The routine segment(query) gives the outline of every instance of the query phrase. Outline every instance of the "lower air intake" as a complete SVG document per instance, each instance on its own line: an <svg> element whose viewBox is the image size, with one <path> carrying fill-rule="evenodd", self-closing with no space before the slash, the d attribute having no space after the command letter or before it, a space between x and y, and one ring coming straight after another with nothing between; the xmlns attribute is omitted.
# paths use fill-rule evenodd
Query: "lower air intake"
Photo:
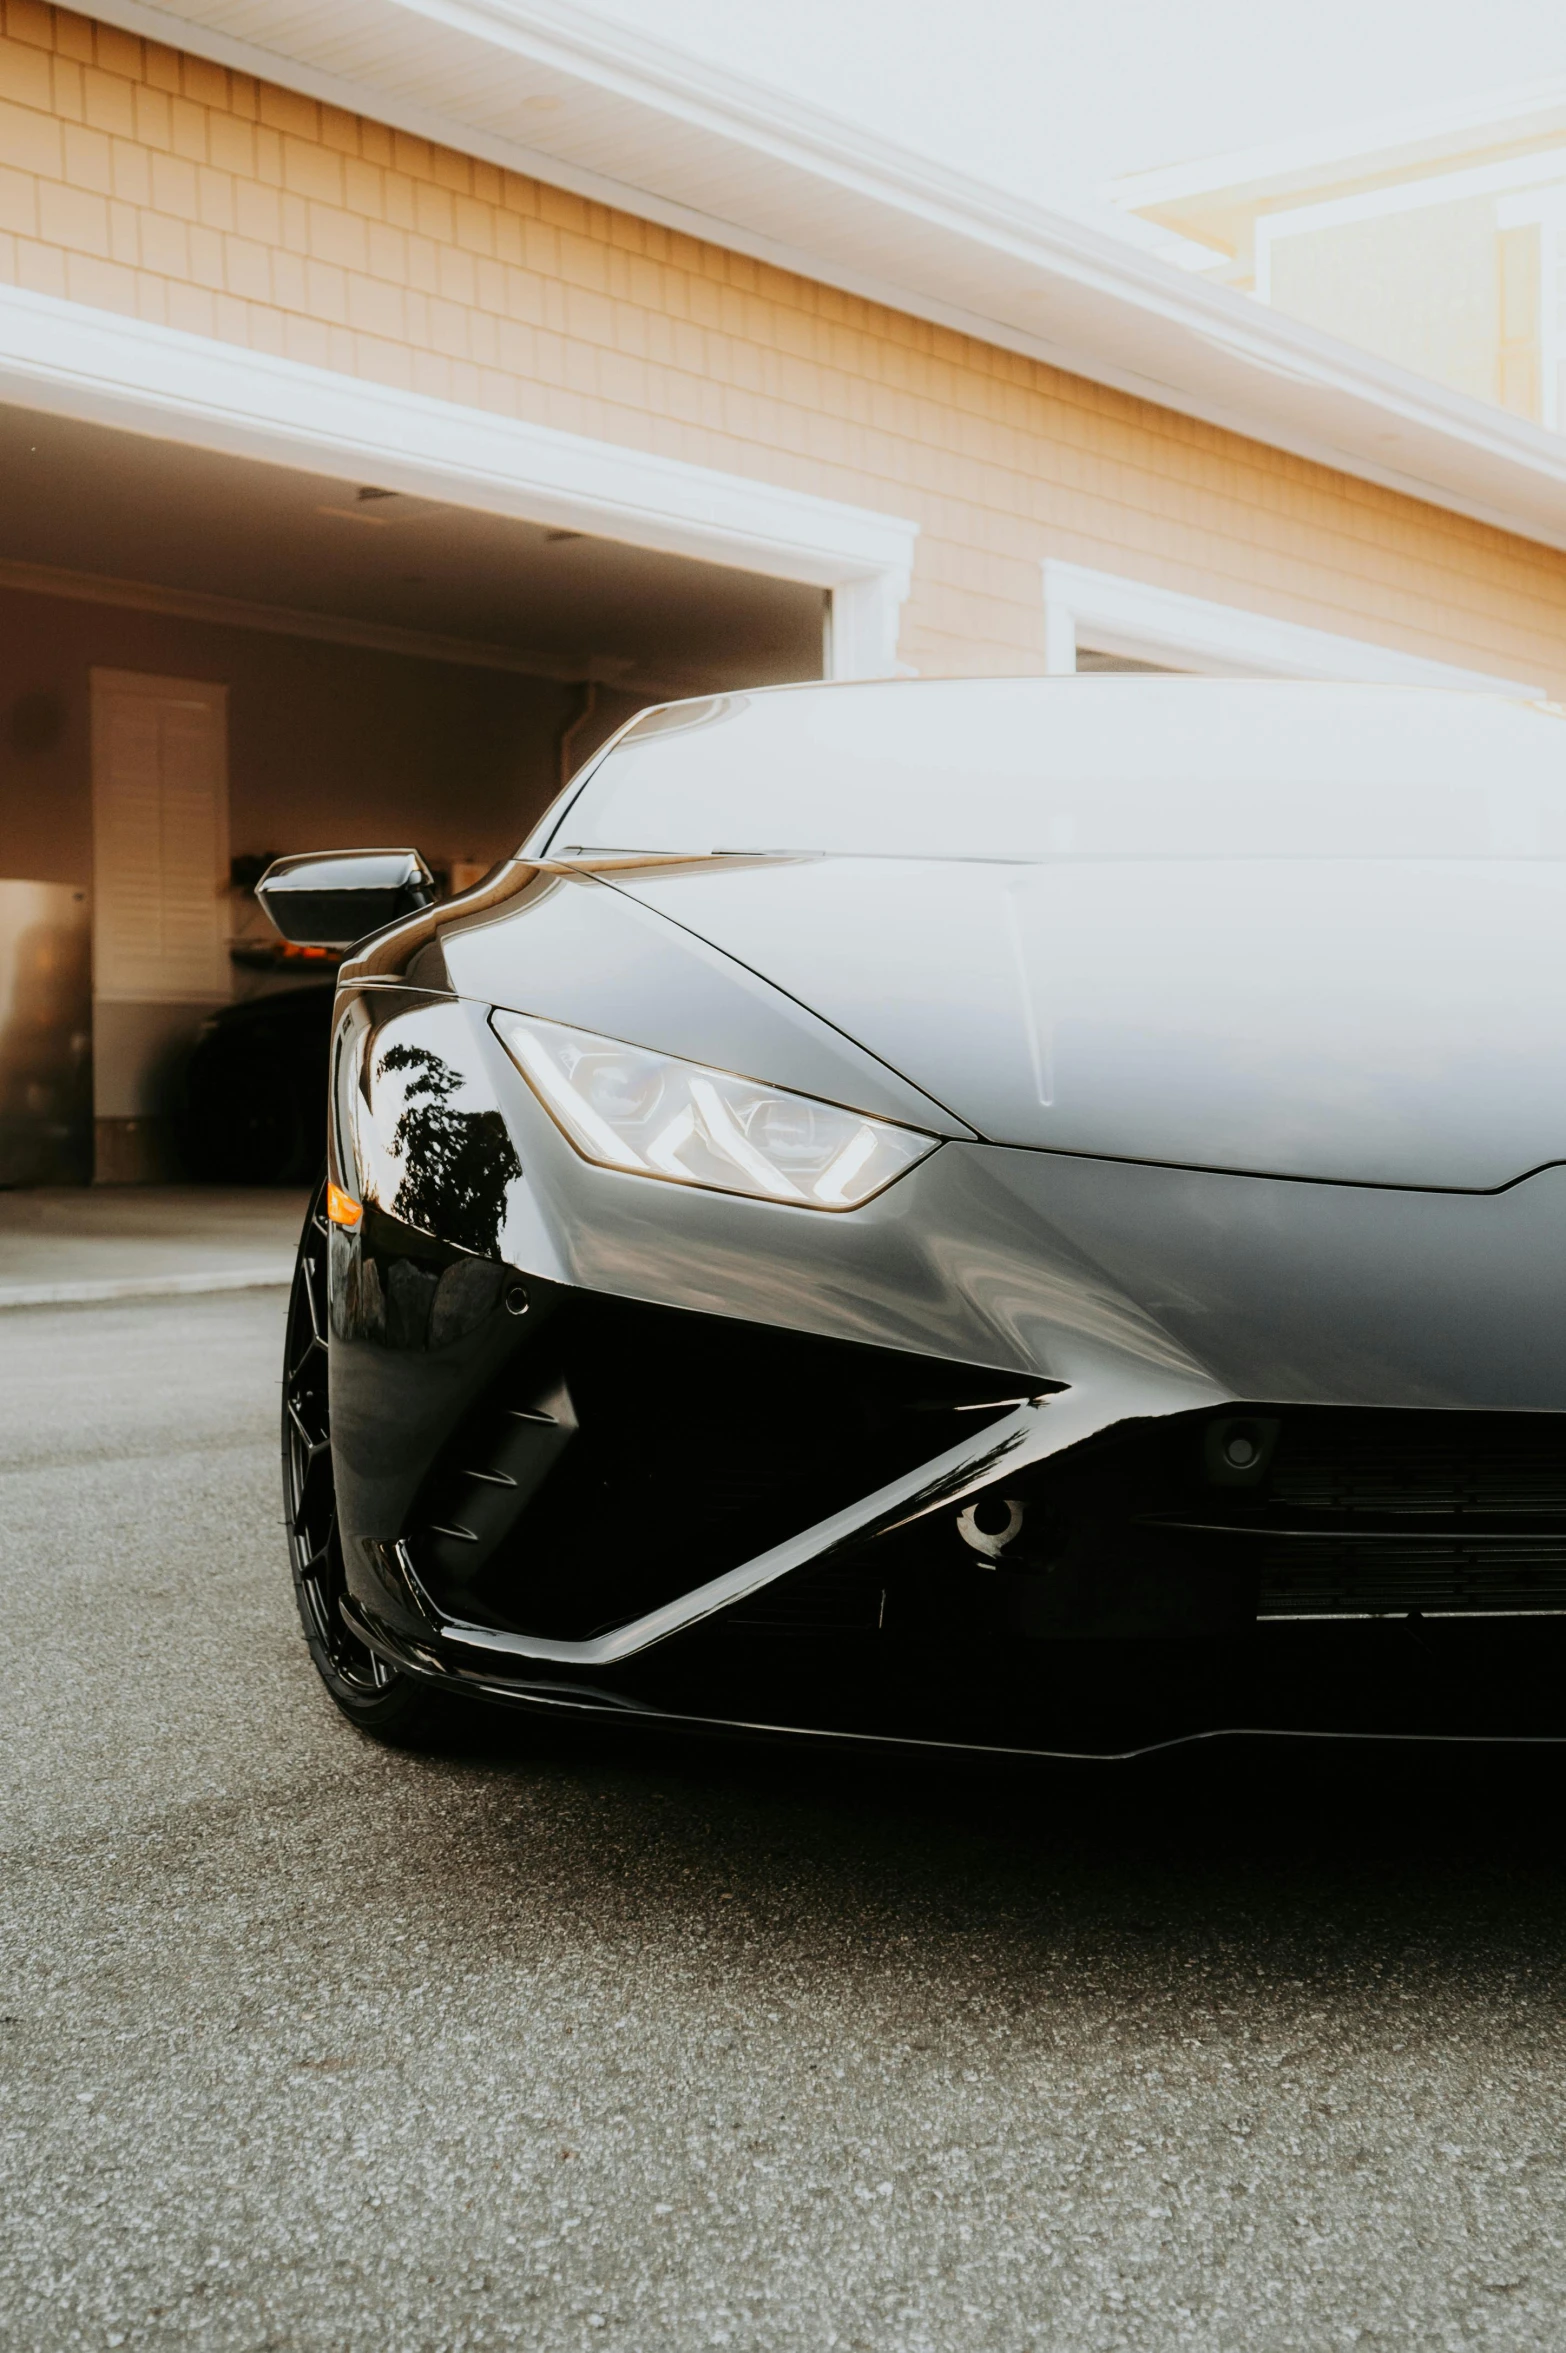
<svg viewBox="0 0 1566 2353"><path fill-rule="evenodd" d="M951 1535L991 1561L1008 1623L1038 1635L1221 1631L1243 1621L1400 1615L1566 1614L1566 1415L1304 1407L1263 1403L1122 1426L990 1491L991 1511L955 1515Z"/></svg>
<svg viewBox="0 0 1566 2353"><path fill-rule="evenodd" d="M1257 1613L1262 1619L1401 1614L1566 1612L1566 1537L1495 1540L1465 1544L1444 1539L1419 1541L1305 1537L1263 1546L1259 1563Z"/></svg>

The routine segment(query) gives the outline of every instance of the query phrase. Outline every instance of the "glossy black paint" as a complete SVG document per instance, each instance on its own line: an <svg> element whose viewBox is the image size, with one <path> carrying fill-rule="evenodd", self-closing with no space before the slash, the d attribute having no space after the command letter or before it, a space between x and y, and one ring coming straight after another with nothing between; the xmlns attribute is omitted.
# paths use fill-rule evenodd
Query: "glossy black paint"
<svg viewBox="0 0 1566 2353"><path fill-rule="evenodd" d="M585 1673L480 1655L445 1634L433 1605L406 1579L412 1608L349 1602L350 1621L380 1654L408 1674L488 1701L546 1714L585 1713L730 1731L1054 1757L1127 1757L1222 1734L1539 1743L1566 1740L1566 1629L1559 1620L1409 1620L1189 1629L1194 1639L1121 1635L1097 1642L1024 1639L995 1625L957 1624L953 1606L943 1638L916 1644L856 1617L852 1622L789 1624L717 1618L627 1664ZM404 1572L388 1555L387 1592Z"/></svg>
<svg viewBox="0 0 1566 2353"><path fill-rule="evenodd" d="M448 1630L476 1621L577 1635L622 1617L823 1510L835 1488L870 1485L893 1461L932 1452L962 1408L992 1408L1015 1387L1001 1376L589 1296L463 1253L373 1209L359 1234L332 1235L332 1422L349 1623L372 1650L412 1671L531 1706L596 1707L868 1737L1108 1754L1247 1722L1314 1730L1557 1736L1564 1730L1559 1628L1470 1621L1460 1651L1448 1621L1396 1626L1254 1623L1267 1543L1296 1521L1315 1480L1315 1522L1292 1564L1308 1581L1327 1547L1374 1540L1387 1528L1386 1481L1402 1482L1392 1533L1417 1535L1433 1568L1519 1529L1547 1547L1527 1573L1559 1581L1566 1558L1566 1484L1549 1417L1198 1412L1168 1424L1130 1425L1018 1478L997 1458L993 1493L1027 1507L1014 1541L987 1563L960 1533L969 1496L826 1554L729 1613L619 1665L591 1672L477 1657ZM1221 1450L1237 1429L1253 1437L1263 1476L1236 1475ZM1426 1459L1435 1448L1450 1468L1442 1493ZM915 1428L897 1438L898 1403Z"/></svg>
<svg viewBox="0 0 1566 2353"><path fill-rule="evenodd" d="M474 1655L483 1627L580 1642L711 1578L942 1448L952 1434L952 1383L980 1384L965 1405L1017 1396L1017 1365L961 1363L616 1296L506 1261L500 1246L544 1169L531 1155L560 1146L546 1122L527 1130L520 1095L503 1111L485 1023L451 995L380 981L345 990L339 1013L336 1148L340 1177L368 1197L363 1226L331 1240L331 1401L348 1609L359 1636L407 1668L552 1704L613 1705L857 1729L1055 1747L1068 1737L1088 1749L1212 1728L1245 1690L1280 1723L1418 1725L1433 1706L1422 1655L1387 1663L1374 1628L1324 1647L1321 1627L1256 1626L1266 1526L1245 1519L1286 1419L1277 1400L1214 1399L1179 1421L1128 1424L1020 1473L1003 1446L986 1470L981 1413L960 1473L861 1536L832 1542L765 1589L632 1659L591 1669ZM1049 1211L1109 1221L1090 1249L1101 1270L1118 1188L1237 1181L1056 1162ZM1042 1208L1019 1204L965 1244L1020 1299ZM976 1492L1025 1507L1019 1538L985 1561L960 1533ZM946 1400L887 1451L887 1401L910 1382ZM1258 1475L1214 1457L1240 1423L1256 1439ZM987 1153L1001 1192L1043 1165L1029 1155ZM1087 1662L1069 1691L1051 1660L1062 1642ZM1432 1196L1432 1215L1477 1217L1487 1205ZM1231 1226L1226 1272L1214 1265L1211 1294L1244 1269ZM577 885L525 908L599 903ZM1152 1660L1178 1658L1178 1706ZM1103 1329L1125 1347L1135 1332L1120 1310ZM657 1188L621 1186L629 1204L667 1199ZM1133 1352L1168 1353L1149 1327ZM1541 1686L1532 1722L1551 1720ZM1197 1215L1186 1233L1221 1232Z"/></svg>
<svg viewBox="0 0 1566 2353"><path fill-rule="evenodd" d="M640 872L643 862L623 859L560 863L517 861L498 870L473 892L386 930L343 965L344 987L399 985L550 1018L726 1069L763 1073L773 1083L943 1135L971 1138L972 1130L916 1086L789 996L615 886Z"/></svg>
<svg viewBox="0 0 1566 2353"><path fill-rule="evenodd" d="M434 880L419 853L412 850L365 850L322 853L276 859L255 886L258 901L281 936L296 945L348 948L383 926L397 922L434 902Z"/></svg>
<svg viewBox="0 0 1566 2353"><path fill-rule="evenodd" d="M553 1280L1039 1374L1086 1394L1110 1372L1161 1381L1169 1410L1217 1397L1551 1411L1566 1410L1566 1168L1546 1169L1496 1194L1317 1183L978 1144L903 1079L795 1003L628 896L626 863L589 878L518 863L468 898L385 934L346 968L345 999L363 1020L392 1021L384 1007L446 1006L441 1033L419 1039L463 1076L462 1107L497 1110L525 1166L525 1181L490 1179L507 1252ZM504 1002L724 1067L759 1066L779 1083L911 1123L949 1139L927 1163L849 1219L788 1218L708 1194L624 1180L584 1163L559 1136L486 1026L487 1005Z"/></svg>
<svg viewBox="0 0 1566 2353"><path fill-rule="evenodd" d="M498 1251L510 1188L523 1176L519 1153L472 1048L470 1027L452 999L428 991L375 987L340 997L334 1079L336 1107L333 1168L349 1193L375 1202L415 1230L437 1234L462 1252L492 1256Z"/></svg>
<svg viewBox="0 0 1566 2353"><path fill-rule="evenodd" d="M462 1075L430 1048L403 1042L387 1048L380 1062L384 1072L407 1072L406 1104L393 1133L391 1150L405 1162L406 1175L398 1197L409 1224L426 1231L440 1231L461 1249L482 1254L497 1251L506 1186L522 1174L521 1164L499 1111L470 1112L452 1108L449 1099L462 1086Z"/></svg>
<svg viewBox="0 0 1566 2353"><path fill-rule="evenodd" d="M342 1614L346 1588L329 1405L327 1267L332 1231L325 1216L325 1185L317 1187L306 1217L290 1297L285 1336L281 1435L286 1528L297 1605L317 1666L341 1700L370 1705L395 1680L382 1658L358 1639Z"/></svg>
<svg viewBox="0 0 1566 2353"><path fill-rule="evenodd" d="M495 1260L476 1258L370 1206L358 1230L333 1229L330 1261L331 1411L339 1504L347 1542L394 1542L403 1535L408 1511L441 1443L479 1395L496 1379L521 1341L523 1321L505 1299L508 1290L527 1292L520 1279Z"/></svg>
<svg viewBox="0 0 1566 2353"><path fill-rule="evenodd" d="M897 1069L746 963L744 938L696 935L741 872L758 904L807 857L519 858L449 907L421 909L367 941L343 969L334 1049L331 1171L365 1214L330 1240L330 1407L349 1636L405 1672L536 1707L580 1706L882 1738L1105 1754L1246 1724L1310 1731L1566 1736L1566 1478L1549 1489L1566 1391L1565 1169L1545 1169L1500 1192L1313 1182L989 1143L922 1088L915 1054ZM942 1147L865 1210L840 1219L658 1184L578 1157L488 1025L491 1006L532 1013L919 1126ZM1461 1494L1429 1472L1467 1447ZM833 954L856 957L834 904ZM938 969L938 893L925 928Z"/></svg>
<svg viewBox="0 0 1566 2353"><path fill-rule="evenodd" d="M465 1254L372 1206L357 1231L334 1230L330 1264L331 1410L337 1501L349 1588L372 1606L404 1610L407 1567L436 1613L574 1638L648 1609L823 1518L866 1488L942 1453L958 1434L975 1441L1016 1396L1015 1376L589 1295ZM384 1555L399 1547L405 1563L389 1578Z"/></svg>

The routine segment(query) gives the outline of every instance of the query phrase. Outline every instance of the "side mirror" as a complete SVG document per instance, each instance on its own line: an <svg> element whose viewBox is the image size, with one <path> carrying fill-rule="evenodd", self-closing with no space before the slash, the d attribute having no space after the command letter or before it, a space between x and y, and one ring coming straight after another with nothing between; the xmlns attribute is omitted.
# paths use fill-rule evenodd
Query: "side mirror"
<svg viewBox="0 0 1566 2353"><path fill-rule="evenodd" d="M276 859L255 886L256 897L281 938L295 944L348 950L372 932L430 906L436 894L432 875L417 851L401 849L348 851L298 855Z"/></svg>

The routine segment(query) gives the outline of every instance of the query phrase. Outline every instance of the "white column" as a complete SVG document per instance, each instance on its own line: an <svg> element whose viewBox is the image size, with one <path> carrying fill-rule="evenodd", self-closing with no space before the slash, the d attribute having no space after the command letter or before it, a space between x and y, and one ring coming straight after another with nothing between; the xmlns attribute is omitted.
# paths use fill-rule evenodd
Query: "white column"
<svg viewBox="0 0 1566 2353"><path fill-rule="evenodd" d="M1075 674L1077 666L1076 614L1051 582L1047 563L1045 569L1044 634L1045 675L1055 676Z"/></svg>
<svg viewBox="0 0 1566 2353"><path fill-rule="evenodd" d="M907 673L897 661L901 610L909 592L910 578L907 569L889 568L833 586L830 627L827 633L827 676L836 679L890 678Z"/></svg>

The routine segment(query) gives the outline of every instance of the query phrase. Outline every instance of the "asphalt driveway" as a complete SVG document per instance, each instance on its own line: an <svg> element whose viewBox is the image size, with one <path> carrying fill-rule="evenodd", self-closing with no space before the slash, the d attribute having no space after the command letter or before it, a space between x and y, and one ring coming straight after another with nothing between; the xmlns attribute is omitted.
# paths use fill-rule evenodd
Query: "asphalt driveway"
<svg viewBox="0 0 1566 2353"><path fill-rule="evenodd" d="M273 1411L282 1294L257 1290L175 1301L27 1309L0 1317L3 1854L0 1858L0 2342L20 2348L205 2346L387 2353L515 2344L671 2353L711 2345L998 2353L1014 2348L1558 2347L1566 2337L1563 1772L1553 1753L1267 1750L1239 1743L1136 1766L1017 1772L507 1727L445 1758L379 1751L338 1721L315 1686L291 1616L278 1522Z"/></svg>

